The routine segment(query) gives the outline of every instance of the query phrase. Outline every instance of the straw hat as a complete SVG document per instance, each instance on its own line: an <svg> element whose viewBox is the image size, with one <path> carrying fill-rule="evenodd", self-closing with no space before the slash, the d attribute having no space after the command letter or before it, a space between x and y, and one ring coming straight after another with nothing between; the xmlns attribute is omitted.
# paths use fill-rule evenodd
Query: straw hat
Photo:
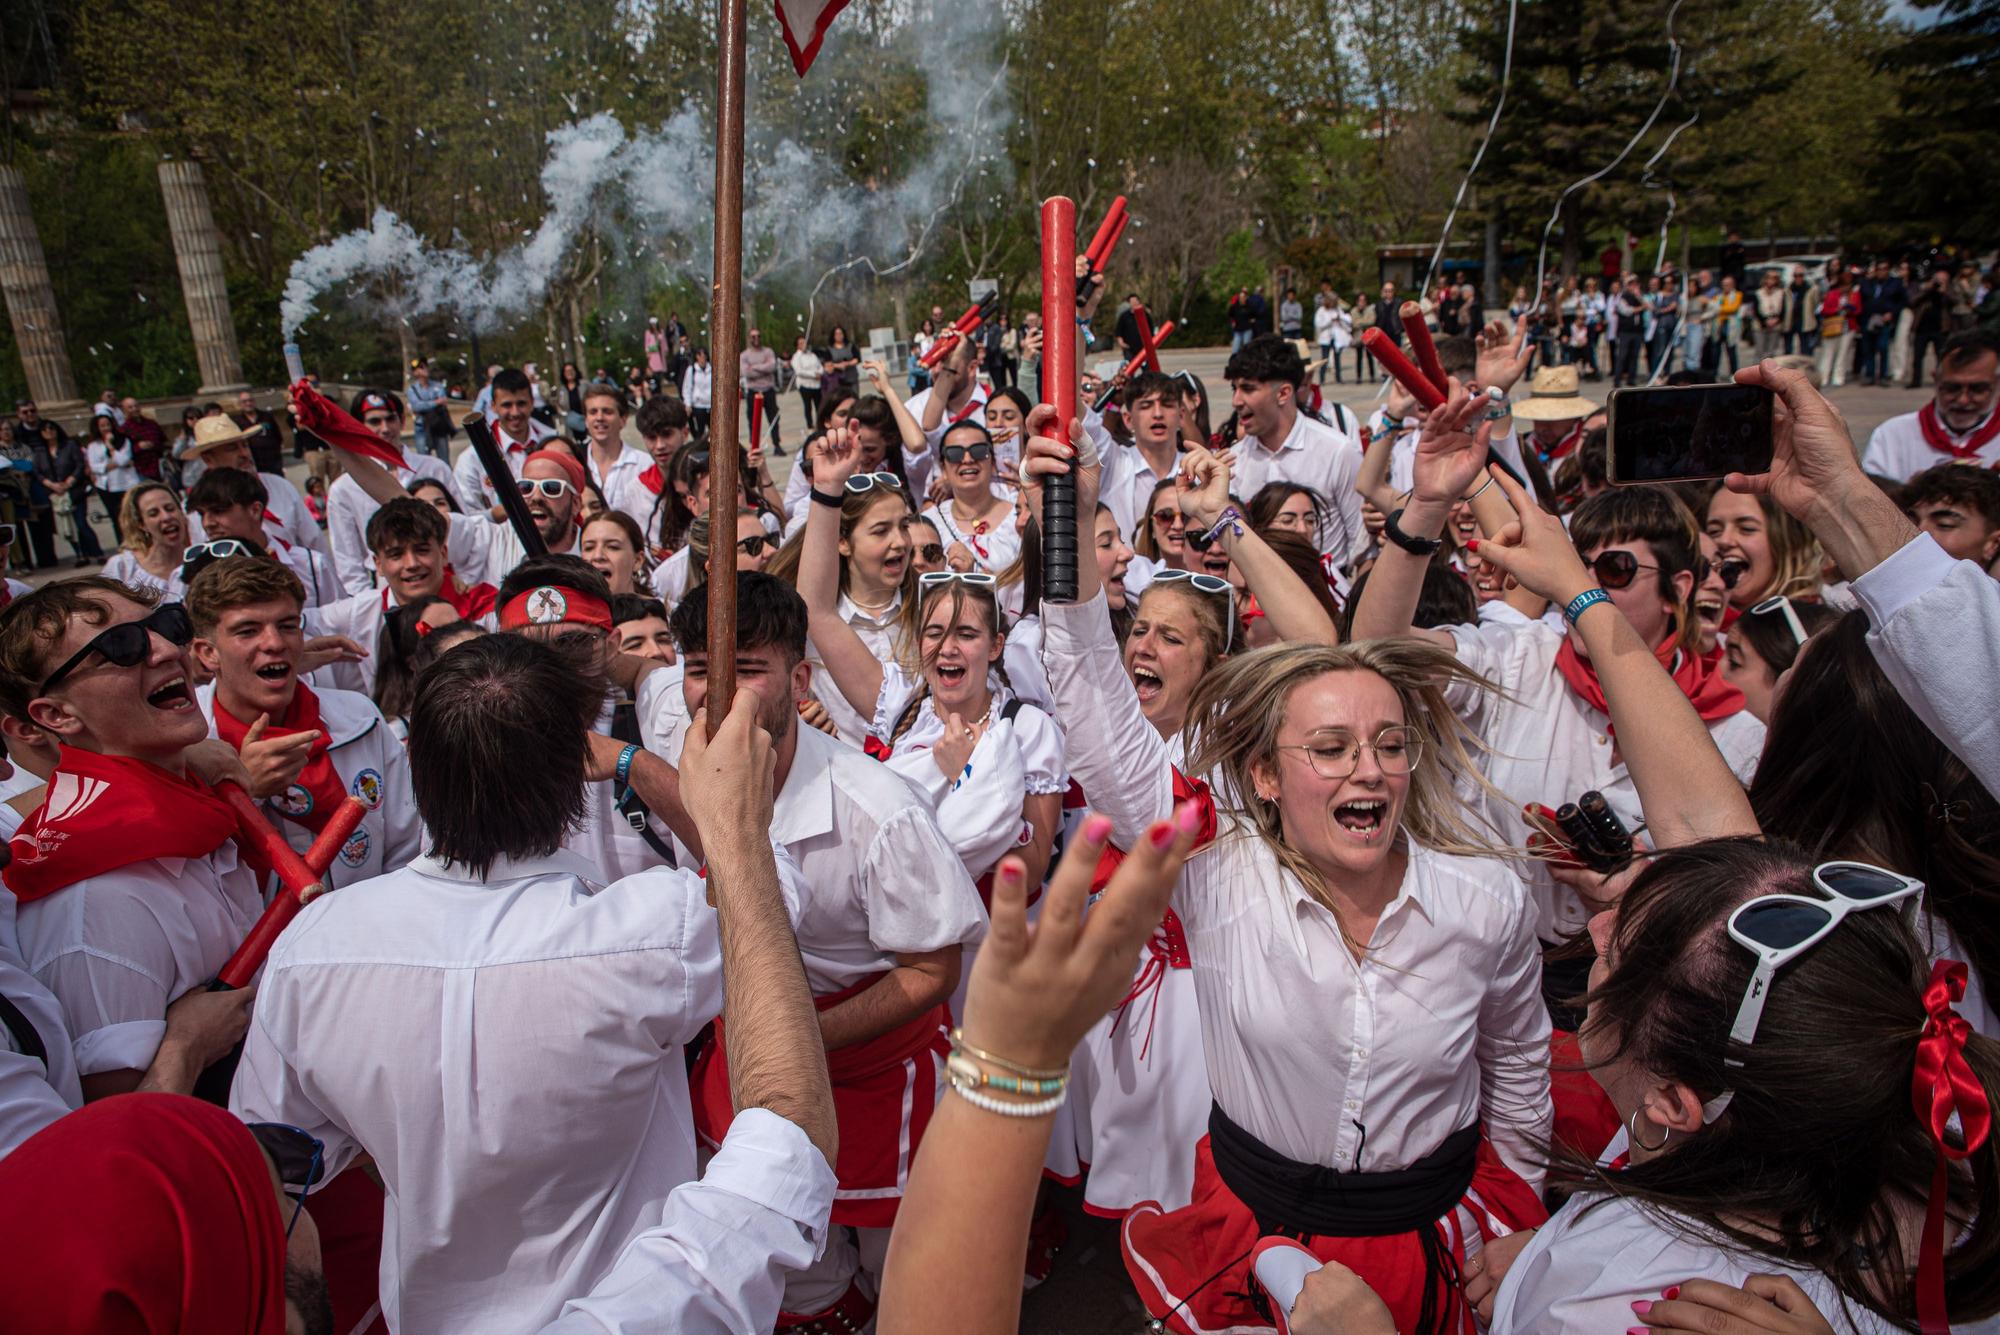
<svg viewBox="0 0 2000 1335"><path fill-rule="evenodd" d="M1511 404L1512 416L1527 421L1564 421L1584 418L1601 408L1600 404L1579 394L1580 379L1575 366L1544 366L1535 371L1531 380L1529 397Z"/></svg>
<svg viewBox="0 0 2000 1335"><path fill-rule="evenodd" d="M194 439L185 452L189 457L198 456L213 448L247 439L253 433L237 426L233 420L223 413L198 418L194 427Z"/></svg>

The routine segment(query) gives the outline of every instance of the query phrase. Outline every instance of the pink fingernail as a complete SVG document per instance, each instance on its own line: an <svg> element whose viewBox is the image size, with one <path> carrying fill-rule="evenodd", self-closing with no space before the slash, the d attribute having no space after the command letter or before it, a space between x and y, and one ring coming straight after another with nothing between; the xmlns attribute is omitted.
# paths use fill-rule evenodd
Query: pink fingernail
<svg viewBox="0 0 2000 1335"><path fill-rule="evenodd" d="M1681 1289L1679 1285L1675 1285L1664 1290L1662 1295L1663 1299L1671 1301L1677 1299Z"/></svg>
<svg viewBox="0 0 2000 1335"><path fill-rule="evenodd" d="M1649 1328L1641 1326L1628 1328L1626 1335L1653 1335L1653 1333Z"/></svg>
<svg viewBox="0 0 2000 1335"><path fill-rule="evenodd" d="M1199 830L1201 813L1198 802L1190 801L1183 804L1176 813L1176 822L1182 831L1192 834Z"/></svg>
<svg viewBox="0 0 2000 1335"><path fill-rule="evenodd" d="M1018 884L1024 880L1024 865L1015 859L1007 859L1000 864L999 871L1001 878L1011 884Z"/></svg>
<svg viewBox="0 0 2000 1335"><path fill-rule="evenodd" d="M1643 1318L1649 1313L1653 1305L1651 1300L1634 1300L1630 1305L1636 1315Z"/></svg>
<svg viewBox="0 0 2000 1335"><path fill-rule="evenodd" d="M1160 822L1152 827L1149 832L1148 837L1153 846L1158 849L1164 849L1171 845L1176 836L1176 830L1174 824L1169 822Z"/></svg>
<svg viewBox="0 0 2000 1335"><path fill-rule="evenodd" d="M1109 818L1098 815L1094 815L1087 820L1083 830L1084 838L1091 842L1103 842L1107 840L1112 830L1112 823Z"/></svg>

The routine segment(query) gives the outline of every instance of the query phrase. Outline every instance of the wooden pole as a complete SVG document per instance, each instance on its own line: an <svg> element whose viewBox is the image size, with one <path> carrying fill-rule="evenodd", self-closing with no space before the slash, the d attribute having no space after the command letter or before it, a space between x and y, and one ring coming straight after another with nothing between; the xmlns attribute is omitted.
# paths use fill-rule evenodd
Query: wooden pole
<svg viewBox="0 0 2000 1335"><path fill-rule="evenodd" d="M711 562L708 574L707 679L708 732L711 739L720 728L734 696L737 607L733 536L740 497L738 438L744 152L746 0L720 0L716 121L714 260L711 309L713 387L710 438L709 522Z"/></svg>

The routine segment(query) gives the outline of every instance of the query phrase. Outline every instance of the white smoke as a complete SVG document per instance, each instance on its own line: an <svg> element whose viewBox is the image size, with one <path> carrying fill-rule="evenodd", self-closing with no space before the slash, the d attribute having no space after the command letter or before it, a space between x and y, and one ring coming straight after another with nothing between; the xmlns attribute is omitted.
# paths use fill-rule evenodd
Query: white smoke
<svg viewBox="0 0 2000 1335"><path fill-rule="evenodd" d="M491 331L537 306L578 239L594 226L627 254L649 253L666 266L707 282L712 272L714 141L712 122L690 105L656 128L630 133L608 112L551 131L540 181L549 211L522 244L483 260L456 246L432 245L389 210L378 210L368 226L314 247L292 264L281 302L282 327L290 338L338 287L400 319L448 314L475 331ZM1012 115L991 23L999 7L945 3L911 24L918 62L927 75L928 151L897 180L879 188L853 183L835 164L774 127L759 124L753 96L746 136L744 267L747 284L781 274L818 275L815 295L835 273L859 266L885 274L916 264L933 238L937 223L976 181L1005 173L1004 136Z"/></svg>

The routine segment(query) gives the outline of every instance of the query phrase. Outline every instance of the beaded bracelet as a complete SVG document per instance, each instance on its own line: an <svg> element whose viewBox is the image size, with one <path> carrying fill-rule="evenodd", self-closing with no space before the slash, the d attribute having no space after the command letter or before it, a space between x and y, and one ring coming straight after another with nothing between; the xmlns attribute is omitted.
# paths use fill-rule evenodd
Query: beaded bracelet
<svg viewBox="0 0 2000 1335"><path fill-rule="evenodd" d="M1061 1093L1038 1102L1028 1103L1013 1103L992 1097L955 1079L949 1085L959 1096L974 1106L995 1115L1018 1118L1031 1118L1055 1113L1064 1103L1065 1094Z"/></svg>
<svg viewBox="0 0 2000 1335"><path fill-rule="evenodd" d="M949 1036L954 1050L960 1050L988 1064L1022 1076L1046 1079L1067 1076L1067 1068L1049 1069L1032 1068L1005 1059L971 1045L964 1037L962 1028L955 1028Z"/></svg>
<svg viewBox="0 0 2000 1335"><path fill-rule="evenodd" d="M973 1058L956 1047L947 1059L947 1073L951 1078L969 1082L976 1087L989 1086L1011 1094L1045 1096L1061 1094L1069 1082L1067 1073L1052 1077L1040 1078L989 1073L978 1065Z"/></svg>
<svg viewBox="0 0 2000 1335"><path fill-rule="evenodd" d="M1594 587L1579 594L1567 604L1563 610L1563 617L1573 627L1582 613L1595 604L1609 601L1608 594L1601 588Z"/></svg>

